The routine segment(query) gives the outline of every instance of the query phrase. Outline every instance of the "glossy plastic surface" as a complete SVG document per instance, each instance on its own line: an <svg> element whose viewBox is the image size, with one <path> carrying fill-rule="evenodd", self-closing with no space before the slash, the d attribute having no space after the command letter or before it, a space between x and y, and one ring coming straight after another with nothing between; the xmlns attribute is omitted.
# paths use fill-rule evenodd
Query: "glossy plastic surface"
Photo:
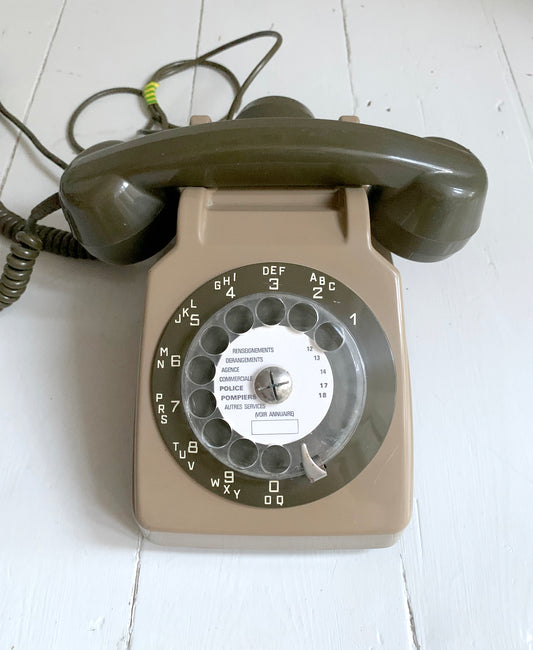
<svg viewBox="0 0 533 650"><path fill-rule="evenodd" d="M79 155L63 174L60 186L61 201L73 233L92 254L105 261L122 264L132 263L149 257L168 243L175 233L175 216L179 187L326 187L371 185L370 200L372 235L381 244L396 254L419 261L438 261L461 249L478 228L487 188L486 172L478 159L460 145L444 140L421 138L390 130L366 125L301 117L260 117L212 123L165 131L121 144L113 144Z"/></svg>

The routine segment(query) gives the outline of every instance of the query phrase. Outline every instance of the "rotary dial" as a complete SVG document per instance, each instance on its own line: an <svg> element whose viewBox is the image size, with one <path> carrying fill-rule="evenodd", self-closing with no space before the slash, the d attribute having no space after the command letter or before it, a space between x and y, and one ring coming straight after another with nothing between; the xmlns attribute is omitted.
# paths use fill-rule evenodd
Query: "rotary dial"
<svg viewBox="0 0 533 650"><path fill-rule="evenodd" d="M258 264L233 270L203 285L178 307L165 328L154 358L152 377L152 400L158 428L173 456L194 479L223 497L251 505L278 507L308 502L331 493L356 476L377 451L387 431L394 407L395 375L389 344L373 313L351 290L336 280L313 269L296 265Z"/></svg>

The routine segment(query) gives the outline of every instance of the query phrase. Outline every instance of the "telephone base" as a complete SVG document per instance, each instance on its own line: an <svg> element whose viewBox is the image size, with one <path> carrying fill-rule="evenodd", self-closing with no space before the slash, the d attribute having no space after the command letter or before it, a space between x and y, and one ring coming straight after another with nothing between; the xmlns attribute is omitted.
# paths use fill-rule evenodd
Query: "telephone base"
<svg viewBox="0 0 533 650"><path fill-rule="evenodd" d="M223 535L180 533L176 533L161 531L148 531L141 527L144 537L149 541L157 545L175 547L186 549L259 551L292 551L341 550L361 550L387 548L395 544L401 536L402 531L392 534L329 536L309 536Z"/></svg>
<svg viewBox="0 0 533 650"><path fill-rule="evenodd" d="M412 444L410 387L398 270L372 247L367 196L363 188L234 190L186 188L180 200L177 243L149 272L137 409L134 464L134 515L148 538L156 543L198 548L291 549L377 548L392 545L409 522L412 508ZM279 407L263 395L284 385L290 390ZM271 371L271 385L256 383L264 370Z"/></svg>

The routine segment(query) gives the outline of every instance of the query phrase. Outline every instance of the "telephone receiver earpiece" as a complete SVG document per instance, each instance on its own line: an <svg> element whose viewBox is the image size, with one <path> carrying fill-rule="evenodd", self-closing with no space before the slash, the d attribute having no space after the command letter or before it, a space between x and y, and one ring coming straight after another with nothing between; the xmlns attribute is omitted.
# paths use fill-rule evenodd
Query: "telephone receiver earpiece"
<svg viewBox="0 0 533 650"><path fill-rule="evenodd" d="M186 187L244 188L370 186L369 196L372 236L391 252L416 261L439 261L461 249L478 229L487 189L487 175L480 161L468 150L454 142L438 138L422 138L387 129L350 122L315 119L301 103L285 97L266 97L253 102L243 109L237 119L167 130L128 142L105 142L90 148L75 158L63 174L60 183L60 199L72 232L81 244L97 258L110 263L129 264L148 258L166 246L175 235L179 188Z"/></svg>

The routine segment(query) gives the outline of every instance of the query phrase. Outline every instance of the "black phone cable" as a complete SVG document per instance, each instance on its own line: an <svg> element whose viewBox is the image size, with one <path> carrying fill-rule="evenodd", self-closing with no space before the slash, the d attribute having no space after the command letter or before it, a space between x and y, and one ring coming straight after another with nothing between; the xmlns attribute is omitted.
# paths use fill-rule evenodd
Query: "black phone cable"
<svg viewBox="0 0 533 650"><path fill-rule="evenodd" d="M3 272L0 278L0 311L8 307L20 298L28 286L36 260L43 248L43 240L37 232L37 222L61 208L59 194L55 193L34 207L27 221L23 220L23 227L18 229L14 237L15 241L11 244L11 250L7 257ZM73 236L66 232L63 234ZM53 230L48 227L47 231Z"/></svg>
<svg viewBox="0 0 533 650"><path fill-rule="evenodd" d="M51 253L67 257L78 259L95 259L74 237L69 231L63 230L58 228L41 225L35 225L34 232L42 241L42 250ZM18 233L24 230L27 225L28 221L11 211L0 201L0 234L15 242ZM59 204L56 210L62 208Z"/></svg>
<svg viewBox="0 0 533 650"><path fill-rule="evenodd" d="M142 134L148 134L158 130L179 127L170 123L166 114L157 100L156 93L157 88L163 80L192 68L205 67L212 69L226 77L234 92L234 98L227 113L221 120L230 120L234 118L237 111L241 105L244 94L257 76L271 60L282 45L283 38L279 32L272 30L264 30L249 34L222 45L194 59L181 60L164 65L152 74L149 81L142 90L130 87L114 87L97 92L86 99L76 108L69 119L67 126L67 139L75 152L81 153L84 149L77 140L74 133L76 123L81 113L91 104L106 96L117 94L131 94L143 97L149 114L149 121L147 126L138 132ZM267 37L273 38L275 42L248 75L241 85L234 73L225 66L209 59L234 47L253 40Z"/></svg>
<svg viewBox="0 0 533 650"><path fill-rule="evenodd" d="M65 256L86 259L93 258L79 243L70 232L47 226L37 225L37 222L61 208L59 194L55 193L33 208L28 221L10 211L0 200L0 233L13 241L0 280L0 312L17 301L27 288L37 258L42 250ZM0 102L0 113L26 135L39 152L62 169L66 169L68 164L44 146L34 133L15 116Z"/></svg>
<svg viewBox="0 0 533 650"><path fill-rule="evenodd" d="M24 135L26 135L39 152L62 169L67 169L68 164L60 158L54 154L47 148L43 145L34 133L20 120L17 117L7 110L5 106L0 101L0 114L2 115L18 128Z"/></svg>
<svg viewBox="0 0 533 650"><path fill-rule="evenodd" d="M226 77L234 92L234 99L223 121L233 119L242 102L243 95L260 72L274 56L282 43L282 35L272 29L252 33L222 45L196 58L173 62L158 69L142 90L129 87L116 87L100 91L87 98L76 108L69 119L67 127L67 138L74 151L80 153L85 150L77 141L74 134L74 127L81 113L94 102L106 96L126 93L142 97L149 116L148 125L138 133L146 134L158 129L178 128L171 124L156 98L156 90L160 81L186 70L200 66L211 68ZM0 311L14 303L27 288L37 258L41 250L68 257L83 259L95 259L75 238L70 232L56 228L41 225L37 222L61 208L59 194L55 193L34 207L27 221L11 211L0 201L0 233L13 241L0 280ZM209 59L231 48L252 40L266 37L274 38L275 42L248 75L242 84L227 67ZM69 165L49 150L25 124L14 115L0 102L0 113L26 136L39 152L63 170Z"/></svg>

